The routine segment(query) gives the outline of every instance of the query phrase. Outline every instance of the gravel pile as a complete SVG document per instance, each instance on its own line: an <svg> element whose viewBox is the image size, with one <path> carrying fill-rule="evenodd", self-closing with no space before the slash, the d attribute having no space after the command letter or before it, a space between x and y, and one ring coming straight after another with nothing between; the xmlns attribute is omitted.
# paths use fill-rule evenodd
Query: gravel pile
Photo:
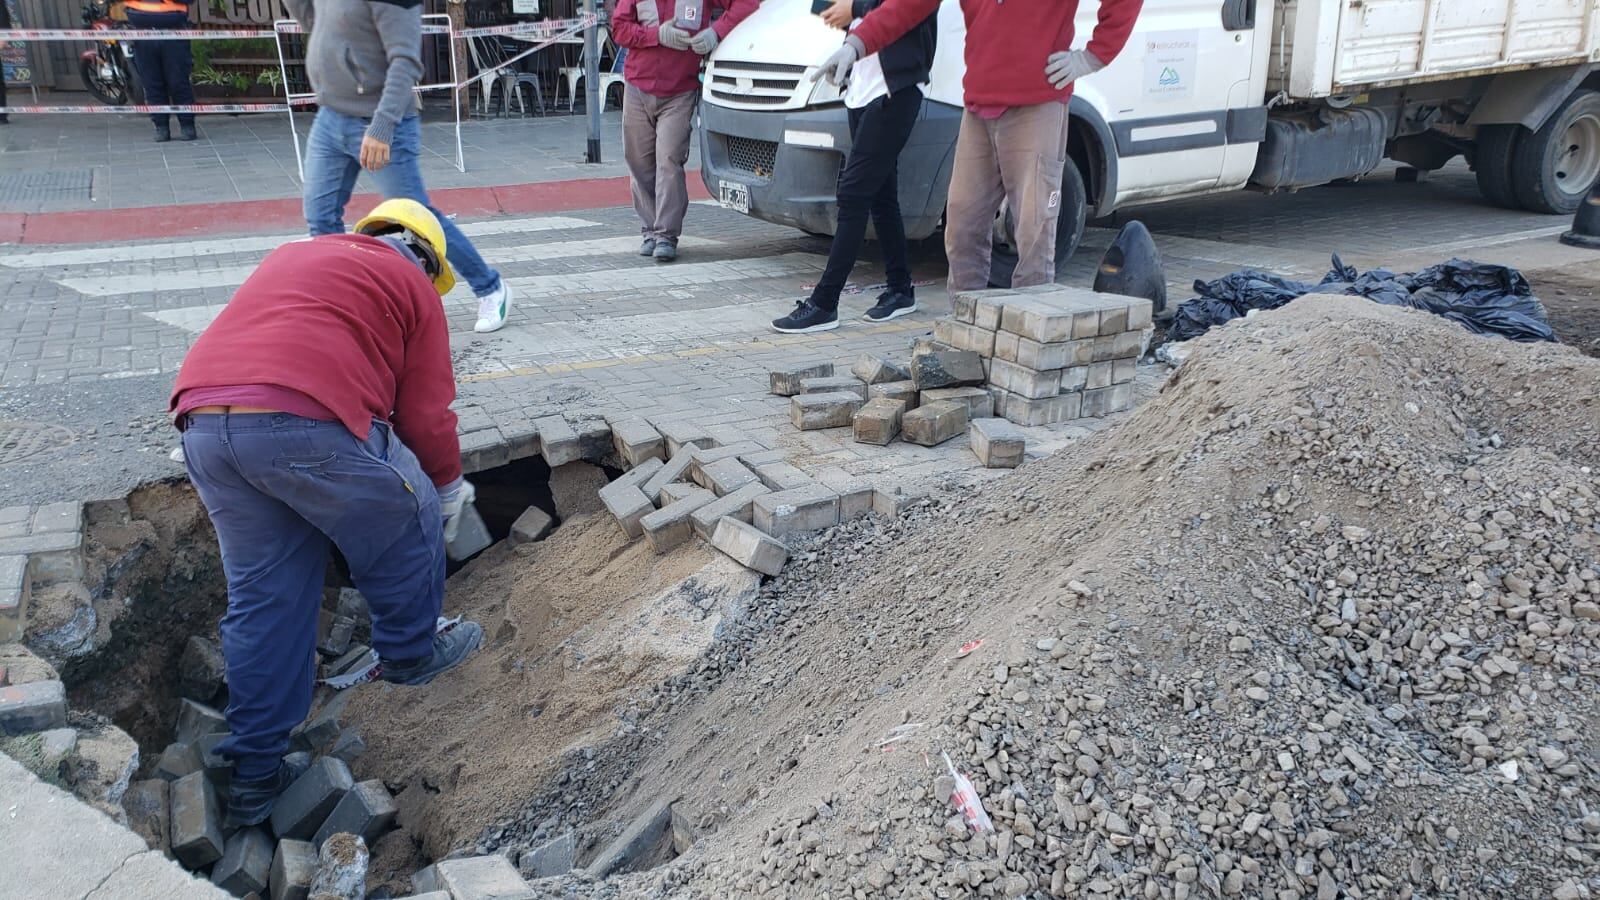
<svg viewBox="0 0 1600 900"><path fill-rule="evenodd" d="M954 496L897 521L852 522L800 551L701 667L627 713L614 756L588 761L527 811L526 824L574 809L623 817L649 799L672 794L696 829L694 848L673 865L599 885L570 881L566 893L622 896L1023 897L1600 897L1600 691L1600 365L1568 349L1474 337L1443 320L1347 298L1318 297L1212 331L1157 397L1122 425L972 494ZM941 751L972 779L996 830L975 835L951 806ZM511 825L494 844L514 845L525 826Z"/></svg>

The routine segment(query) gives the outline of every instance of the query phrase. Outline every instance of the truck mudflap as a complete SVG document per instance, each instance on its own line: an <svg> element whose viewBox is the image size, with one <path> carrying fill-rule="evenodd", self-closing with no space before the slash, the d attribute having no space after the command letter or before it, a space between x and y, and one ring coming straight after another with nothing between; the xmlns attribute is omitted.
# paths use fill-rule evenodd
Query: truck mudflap
<svg viewBox="0 0 1600 900"><path fill-rule="evenodd" d="M851 146L846 109L841 105L789 112L738 110L702 102L698 117L701 175L709 194L723 205L762 220L830 236L836 228L836 196L838 175ZM951 158L961 119L961 110L925 99L907 146L899 161L899 196L907 233L914 240L935 233L942 217Z"/></svg>

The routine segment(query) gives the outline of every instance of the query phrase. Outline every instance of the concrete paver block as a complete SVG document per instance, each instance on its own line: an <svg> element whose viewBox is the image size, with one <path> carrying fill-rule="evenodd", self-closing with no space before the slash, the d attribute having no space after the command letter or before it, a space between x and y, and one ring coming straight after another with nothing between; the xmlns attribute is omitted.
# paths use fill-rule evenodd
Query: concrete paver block
<svg viewBox="0 0 1600 900"><path fill-rule="evenodd" d="M1086 381L1084 386L1085 390L1093 390L1108 387L1112 384L1112 377L1113 371L1111 361L1091 364L1087 369Z"/></svg>
<svg viewBox="0 0 1600 900"><path fill-rule="evenodd" d="M270 872L270 891L269 900L307 900L310 886L316 872L318 860L315 847L309 842L290 839L278 841Z"/></svg>
<svg viewBox="0 0 1600 900"><path fill-rule="evenodd" d="M536 894L506 857L497 855L442 860L413 875L412 880L413 889L419 892L438 890L445 892L454 900L533 900Z"/></svg>
<svg viewBox="0 0 1600 900"><path fill-rule="evenodd" d="M852 419L853 437L856 442L883 446L892 442L900 433L902 416L906 407L903 401L881 397L869 401L856 411Z"/></svg>
<svg viewBox="0 0 1600 900"><path fill-rule="evenodd" d="M398 812L398 806L381 780L369 780L357 784L345 794L321 826L312 840L313 846L319 847L334 834L342 832L358 835L370 846L393 824Z"/></svg>
<svg viewBox="0 0 1600 900"><path fill-rule="evenodd" d="M614 451L611 428L602 417L594 416L583 418L579 417L570 418L569 422L577 433L580 451L583 459L592 462L598 462Z"/></svg>
<svg viewBox="0 0 1600 900"><path fill-rule="evenodd" d="M650 422L661 434L665 440L668 457L676 456L684 447L707 449L716 446L716 441L702 426L682 418L651 417Z"/></svg>
<svg viewBox="0 0 1600 900"><path fill-rule="evenodd" d="M864 479L851 474L843 469L829 468L819 471L818 481L825 487L839 496L839 522L847 522L871 513L874 487Z"/></svg>
<svg viewBox="0 0 1600 900"><path fill-rule="evenodd" d="M554 527L554 521L549 514L535 506L530 506L512 524L509 538L512 546L536 542L547 536Z"/></svg>
<svg viewBox="0 0 1600 900"><path fill-rule="evenodd" d="M931 447L964 433L968 425L966 405L948 401L925 403L902 416L902 433L905 441Z"/></svg>
<svg viewBox="0 0 1600 900"><path fill-rule="evenodd" d="M905 402L907 409L913 409L918 405L919 393L914 382L908 379L901 381L887 382L870 385L868 389L868 401L882 397Z"/></svg>
<svg viewBox="0 0 1600 900"><path fill-rule="evenodd" d="M179 713L175 729L175 740L179 742L194 742L203 735L226 732L227 727L224 715L213 707L188 699L180 700Z"/></svg>
<svg viewBox="0 0 1600 900"><path fill-rule="evenodd" d="M1100 312L1098 306L1085 305L1065 291L1056 291L1007 301L1001 317L1001 329L1041 343L1054 343L1094 337L1099 333Z"/></svg>
<svg viewBox="0 0 1600 900"><path fill-rule="evenodd" d="M577 431L561 416L555 415L538 418L533 422L538 434L539 452L552 469L584 458Z"/></svg>
<svg viewBox="0 0 1600 900"><path fill-rule="evenodd" d="M347 617L338 616L322 609L320 613L325 616L326 628L319 634L317 650L326 656L337 657L348 651L355 630L355 621ZM210 699L208 695L202 699Z"/></svg>
<svg viewBox="0 0 1600 900"><path fill-rule="evenodd" d="M69 532L54 532L0 540L0 556L20 555L28 558L28 575L36 587L83 580L85 573L82 549L82 531Z"/></svg>
<svg viewBox="0 0 1600 900"><path fill-rule="evenodd" d="M853 415L864 403L863 395L848 391L836 392L797 394L791 398L790 416L793 426L801 431L817 430L850 426Z"/></svg>
<svg viewBox="0 0 1600 900"><path fill-rule="evenodd" d="M271 816L273 831L281 838L310 839L347 792L355 786L347 765L343 761L330 757L322 757L313 762L312 766L291 784L278 799Z"/></svg>
<svg viewBox="0 0 1600 900"><path fill-rule="evenodd" d="M169 782L163 779L155 778L130 783L122 798L122 806L127 816L129 828L145 840L150 849L164 852L170 848L170 827Z"/></svg>
<svg viewBox="0 0 1600 900"><path fill-rule="evenodd" d="M1128 302L1128 318L1127 327L1129 331L1138 332L1152 325L1153 315L1153 301L1143 298L1131 298L1126 298Z"/></svg>
<svg viewBox="0 0 1600 900"><path fill-rule="evenodd" d="M959 322L952 319L939 319L934 322L934 335L935 339L955 349L976 352L986 357L995 355L996 330L980 328L978 326Z"/></svg>
<svg viewBox="0 0 1600 900"><path fill-rule="evenodd" d="M667 460L666 464L639 487L653 503L659 501L661 489L670 483L683 480L689 467L694 461L694 448L682 449Z"/></svg>
<svg viewBox="0 0 1600 900"><path fill-rule="evenodd" d="M692 525L696 535L707 541L711 541L718 523L723 518L733 518L743 522L750 522L753 514L753 504L756 497L769 493L770 489L758 481L754 481L699 508L691 516Z"/></svg>
<svg viewBox="0 0 1600 900"><path fill-rule="evenodd" d="M629 484L620 483L620 479L602 488L599 495L604 505L630 540L642 536L643 530L640 521L644 516L655 510L655 506L639 487Z"/></svg>
<svg viewBox="0 0 1600 900"><path fill-rule="evenodd" d="M719 497L732 493L749 484L759 484L759 477L735 457L731 457L707 464L699 467L703 486L709 488Z"/></svg>
<svg viewBox="0 0 1600 900"><path fill-rule="evenodd" d="M214 641L199 635L191 635L187 641L179 661L179 691L181 696L201 703L209 702L225 681L226 664L219 645Z"/></svg>
<svg viewBox="0 0 1600 900"><path fill-rule="evenodd" d="M1002 331L997 339L995 358L1040 371L1066 368L1078 365L1086 365L1093 361L1097 338L1053 343L1043 343Z"/></svg>
<svg viewBox="0 0 1600 900"><path fill-rule="evenodd" d="M968 420L992 417L994 412L994 401L992 393L987 388L967 386L967 387L931 389L923 393L922 399L926 402L948 401L962 403L968 407Z"/></svg>
<svg viewBox="0 0 1600 900"><path fill-rule="evenodd" d="M25 684L0 687L0 735L19 735L66 726L66 700L64 686L61 681L40 681Z"/></svg>
<svg viewBox="0 0 1600 900"><path fill-rule="evenodd" d="M1145 345L1146 337L1144 330L1126 331L1114 335L1112 339L1113 343L1112 359L1135 359L1140 356Z"/></svg>
<svg viewBox="0 0 1600 900"><path fill-rule="evenodd" d="M222 827L223 810L215 784L202 772L195 772L171 783L169 788L170 808L170 847L175 858L190 869L200 869L220 859L224 851L224 839Z"/></svg>
<svg viewBox="0 0 1600 900"><path fill-rule="evenodd" d="M1061 393L1065 394L1082 391L1085 387L1088 379L1089 366L1083 365L1061 370Z"/></svg>
<svg viewBox="0 0 1600 900"><path fill-rule="evenodd" d="M662 458L653 457L630 469L608 484L613 485L622 485L642 488L647 481L658 473L665 464Z"/></svg>
<svg viewBox="0 0 1600 900"><path fill-rule="evenodd" d="M1129 310L1125 304L1114 304L1103 308L1101 312L1099 334L1105 336L1115 335L1128 329ZM1099 295L1103 297L1109 297L1113 295Z"/></svg>
<svg viewBox="0 0 1600 900"><path fill-rule="evenodd" d="M535 879L561 876L570 871L574 865L577 841L576 832L568 831L561 835L521 854L518 863L519 872L525 878Z"/></svg>
<svg viewBox="0 0 1600 900"><path fill-rule="evenodd" d="M1017 296L1004 289L993 290L965 291L955 293L951 299L954 317L957 321L991 331L998 330L1001 316L1005 302Z"/></svg>
<svg viewBox="0 0 1600 900"><path fill-rule="evenodd" d="M593 879L602 879L623 868L631 862L649 852L661 841L667 838L671 818L670 805L667 800L658 800L633 821L621 834L601 851L587 867L586 874Z"/></svg>
<svg viewBox="0 0 1600 900"><path fill-rule="evenodd" d="M1017 364L996 359L991 361L990 376L991 383L1009 392L1033 399L1042 399L1062 393L1062 376L1060 370L1036 371Z"/></svg>
<svg viewBox="0 0 1600 900"><path fill-rule="evenodd" d="M763 495L755 499L752 523L762 531L774 537L781 538L790 534L816 531L835 526L839 521L839 496L821 485L812 485Z"/></svg>
<svg viewBox="0 0 1600 900"><path fill-rule="evenodd" d="M36 510L33 516L31 534L78 532L82 529L82 504L75 502L60 502L43 505Z"/></svg>
<svg viewBox="0 0 1600 900"><path fill-rule="evenodd" d="M709 487L703 477L703 470L706 465L726 459L738 459L747 465L751 464L744 457L770 452L760 443L753 441L741 441L710 448L694 448L693 459L689 471L690 479L704 487Z"/></svg>
<svg viewBox="0 0 1600 900"><path fill-rule="evenodd" d="M860 354L854 362L851 369L852 376L869 386L884 383L903 381L909 379L909 371L901 365L882 356L871 354Z"/></svg>
<svg viewBox="0 0 1600 900"><path fill-rule="evenodd" d="M760 464L751 464L751 467L763 484L773 491L783 491L815 484L815 479L789 462L780 461Z"/></svg>
<svg viewBox="0 0 1600 900"><path fill-rule="evenodd" d="M1081 416L1086 417L1102 417L1131 408L1133 399L1132 384L1118 384L1084 391L1082 397Z"/></svg>
<svg viewBox="0 0 1600 900"><path fill-rule="evenodd" d="M879 515L890 517L898 516L903 510L923 500L926 496L920 492L908 491L901 486L886 489L882 488L875 489L873 497L873 512Z"/></svg>
<svg viewBox="0 0 1600 900"><path fill-rule="evenodd" d="M679 481L667 484L663 487L659 498L661 506L666 506L676 502L688 495L690 491L702 490L701 486L688 482Z"/></svg>
<svg viewBox="0 0 1600 900"><path fill-rule="evenodd" d="M174 781L180 778L203 769L203 764L197 748L191 743L175 742L167 746L158 760L155 771L155 776L168 781Z"/></svg>
<svg viewBox="0 0 1600 900"><path fill-rule="evenodd" d="M851 376L829 376L802 379L800 395L821 394L843 392L856 394L864 403L867 398L867 385L858 378Z"/></svg>
<svg viewBox="0 0 1600 900"><path fill-rule="evenodd" d="M1020 430L1007 420L999 418L979 418L970 422L970 441L973 452L984 466L990 468L1015 468L1023 461L1025 453L1025 437Z"/></svg>
<svg viewBox="0 0 1600 900"><path fill-rule="evenodd" d="M26 619L31 592L31 580L28 576L28 559L22 555L0 556L0 644L20 639L26 627Z"/></svg>
<svg viewBox="0 0 1600 900"><path fill-rule="evenodd" d="M211 881L238 898L253 893L259 894L267 889L275 850L274 843L264 828L258 826L239 830L227 839L222 857L212 868Z"/></svg>
<svg viewBox="0 0 1600 900"><path fill-rule="evenodd" d="M639 466L650 458L665 459L665 441L653 426L641 419L631 419L612 423L612 437L614 447L618 455L631 468Z"/></svg>
<svg viewBox="0 0 1600 900"><path fill-rule="evenodd" d="M913 357L912 365L912 379L918 389L955 387L982 384L986 378L982 355L971 351L940 350Z"/></svg>
<svg viewBox="0 0 1600 900"><path fill-rule="evenodd" d="M1117 359L1112 361L1111 380L1113 384L1125 384L1133 381L1137 374L1137 365L1136 360L1130 358L1126 359Z"/></svg>
<svg viewBox="0 0 1600 900"><path fill-rule="evenodd" d="M716 496L711 491L695 487L689 489L681 499L644 516L640 522L646 536L655 552L664 553L688 541L693 534L691 515L697 510L715 500Z"/></svg>
<svg viewBox="0 0 1600 900"><path fill-rule="evenodd" d="M1060 423L1079 418L1083 394L1079 392L1069 393L1050 398L1032 399L1003 391L997 394L998 414L1018 425L1035 426Z"/></svg>
<svg viewBox="0 0 1600 900"><path fill-rule="evenodd" d="M832 363L818 362L780 368L770 372L770 393L782 396L792 396L801 393L801 382L808 378L833 376L835 369Z"/></svg>
<svg viewBox="0 0 1600 900"><path fill-rule="evenodd" d="M711 541L716 548L746 567L764 574L774 576L778 574L788 557L788 549L784 544L752 525L731 517L724 517L717 525Z"/></svg>

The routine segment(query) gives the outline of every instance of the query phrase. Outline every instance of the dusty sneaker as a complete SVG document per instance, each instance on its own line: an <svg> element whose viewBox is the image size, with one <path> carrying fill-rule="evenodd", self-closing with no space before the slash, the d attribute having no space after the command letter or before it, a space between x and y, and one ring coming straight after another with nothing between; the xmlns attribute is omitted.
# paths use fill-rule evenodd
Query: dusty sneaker
<svg viewBox="0 0 1600 900"><path fill-rule="evenodd" d="M473 330L478 333L490 333L498 330L506 324L512 302L512 293L508 284L503 279L495 290L479 298L479 315Z"/></svg>
<svg viewBox="0 0 1600 900"><path fill-rule="evenodd" d="M915 312L918 308L914 295L902 291L889 290L879 296L875 305L864 314L863 319L874 322L885 322Z"/></svg>
<svg viewBox="0 0 1600 900"><path fill-rule="evenodd" d="M477 622L462 621L458 625L435 635L431 655L414 660L386 660L382 662L381 679L391 683L414 686L427 684L439 675L457 666L482 645L483 630Z"/></svg>
<svg viewBox="0 0 1600 900"><path fill-rule="evenodd" d="M671 262L677 259L678 253L676 243L668 240L658 239L655 244L653 255L654 259L659 263Z"/></svg>
<svg viewBox="0 0 1600 900"><path fill-rule="evenodd" d="M651 237L645 237L642 241L639 253L641 257L653 257L657 244L656 238Z"/></svg>
<svg viewBox="0 0 1600 900"><path fill-rule="evenodd" d="M796 334L818 332L838 328L837 310L824 310L814 305L807 299L799 302L791 313L772 322L772 328L781 333Z"/></svg>
<svg viewBox="0 0 1600 900"><path fill-rule="evenodd" d="M227 809L223 825L225 832L262 823L268 819L279 797L287 787L309 768L311 760L308 754L290 754L281 761L278 770L267 778L256 780L243 780L235 778L230 781L227 793Z"/></svg>

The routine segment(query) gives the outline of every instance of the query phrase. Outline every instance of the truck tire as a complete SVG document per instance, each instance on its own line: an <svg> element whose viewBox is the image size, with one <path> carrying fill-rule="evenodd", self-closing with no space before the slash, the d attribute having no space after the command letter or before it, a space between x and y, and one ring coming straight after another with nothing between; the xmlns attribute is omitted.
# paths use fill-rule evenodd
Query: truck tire
<svg viewBox="0 0 1600 900"><path fill-rule="evenodd" d="M1488 125L1480 128L1477 135L1474 168L1480 190L1485 199L1498 206L1510 209L1520 208L1512 178L1513 159L1525 129L1519 125Z"/></svg>
<svg viewBox="0 0 1600 900"><path fill-rule="evenodd" d="M1536 212L1565 215L1573 214L1600 177L1600 92L1583 89L1574 92L1538 131L1525 135L1518 144L1511 169L1512 179L1518 201L1523 208Z"/></svg>
<svg viewBox="0 0 1600 900"><path fill-rule="evenodd" d="M1087 220L1086 191L1084 179L1076 164L1069 158L1065 165L1062 181L1062 209L1058 222L1056 238L1055 262L1058 273L1065 266L1081 242ZM1010 287L1018 259L1014 245L996 239L992 249L989 283L994 287Z"/></svg>

